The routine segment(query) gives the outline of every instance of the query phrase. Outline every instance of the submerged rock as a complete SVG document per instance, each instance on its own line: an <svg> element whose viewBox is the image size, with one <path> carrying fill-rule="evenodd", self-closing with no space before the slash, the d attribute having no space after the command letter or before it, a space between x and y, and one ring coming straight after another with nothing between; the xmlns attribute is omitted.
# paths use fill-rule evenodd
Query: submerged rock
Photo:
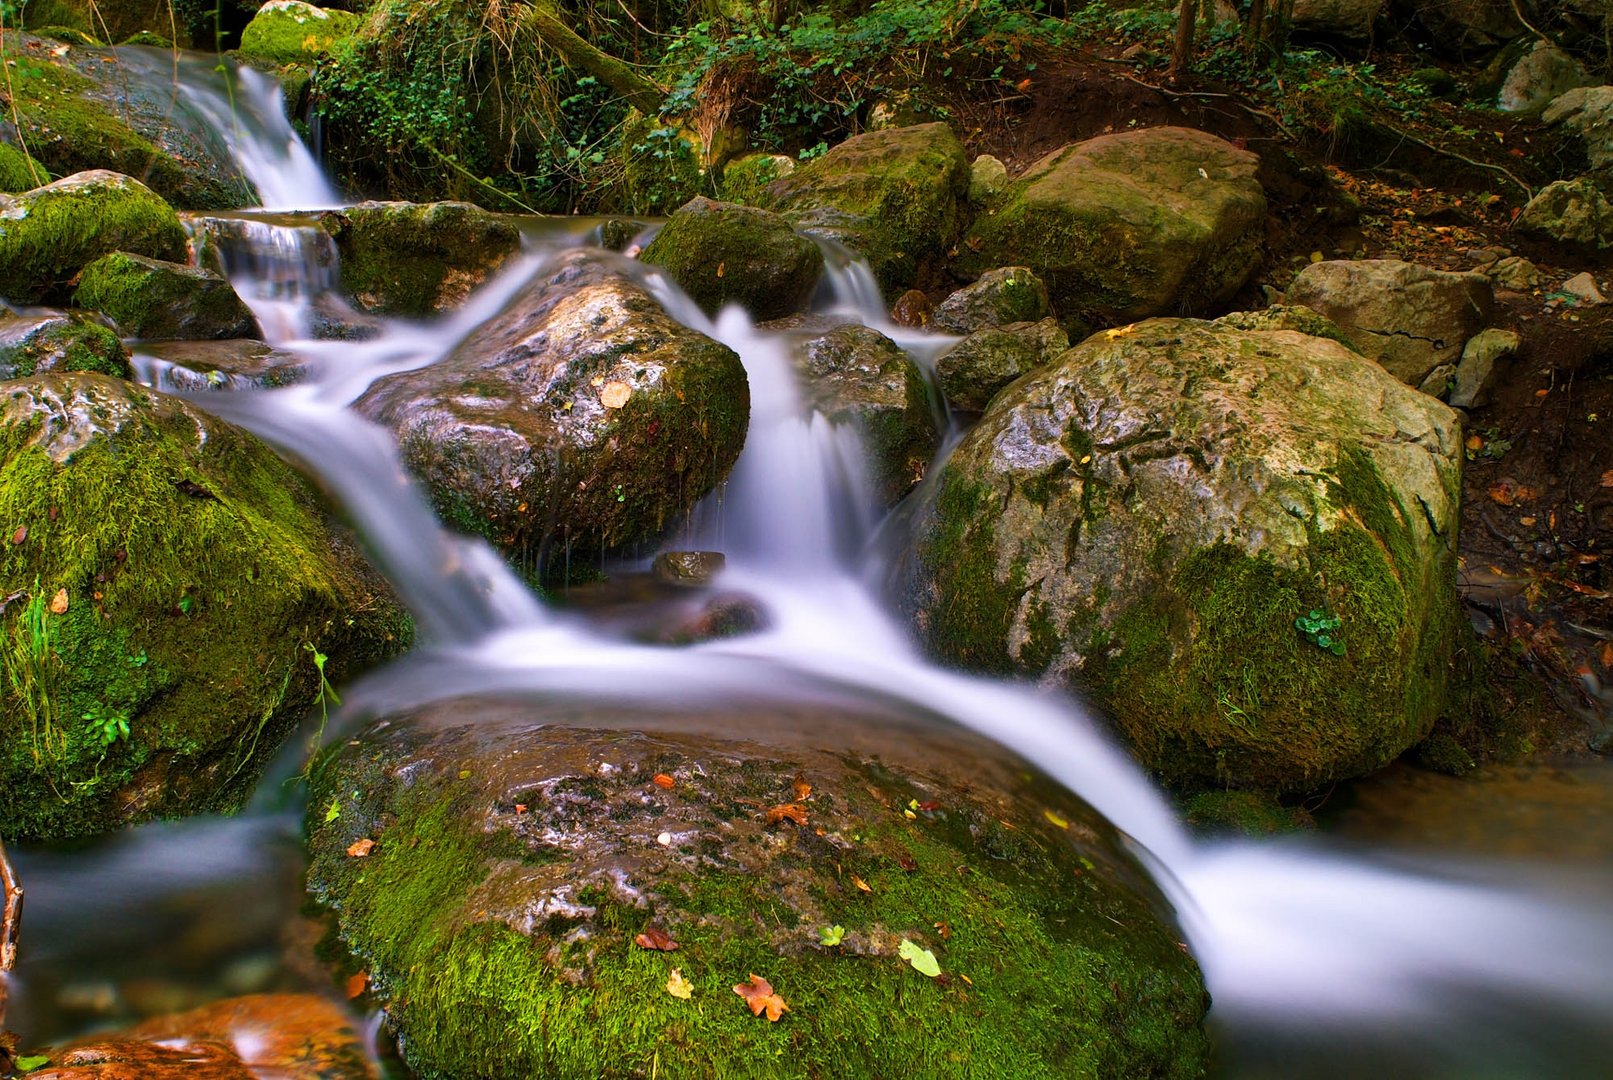
<svg viewBox="0 0 1613 1080"><path fill-rule="evenodd" d="M407 621L353 547L329 529L313 489L256 438L171 397L102 375L72 373L8 381L0 405L0 515L7 540L0 558L0 639L8 643L4 710L0 714L0 833L11 839L91 836L154 817L227 810L239 805L286 734L321 693L311 647L331 658L325 674L333 680L401 647Z"/></svg>
<svg viewBox="0 0 1613 1080"><path fill-rule="evenodd" d="M0 379L25 377L36 373L90 371L126 378L130 375L129 353L117 334L84 312L63 311L11 317L0 311Z"/></svg>
<svg viewBox="0 0 1613 1080"><path fill-rule="evenodd" d="M1027 266L1045 281L1054 306L1062 317L1100 326L1168 312L1198 312L1230 299L1259 264L1266 199L1256 176L1257 156L1209 134L1185 128L1161 127L1097 137L1059 149L1029 167L993 206L978 216L960 246L955 268L964 276L977 276L999 266Z"/></svg>
<svg viewBox="0 0 1613 1080"><path fill-rule="evenodd" d="M422 478L445 519L513 551L545 556L555 544L570 546L578 559L651 538L727 475L743 443L749 415L749 390L743 366L732 350L671 320L650 295L600 253L576 250L527 284L502 313L480 327L439 364L379 379L355 405L359 411L395 431L407 463Z"/></svg>
<svg viewBox="0 0 1613 1080"><path fill-rule="evenodd" d="M783 217L768 211L698 197L681 206L645 249L640 260L663 268L706 314L714 316L726 303L738 303L757 321L780 318L800 311L810 299L824 266L822 253L813 241L796 233Z"/></svg>
<svg viewBox="0 0 1613 1080"><path fill-rule="evenodd" d="M972 669L1055 678L1087 691L1109 712L1141 761L1176 785L1301 790L1380 767L1426 735L1444 707L1460 618L1453 585L1461 452L1458 416L1340 344L1287 330L1249 331L1193 320L1153 320L1091 338L1000 394L920 497L900 598L935 653Z"/></svg>
<svg viewBox="0 0 1613 1080"><path fill-rule="evenodd" d="M338 937L369 975L409 1068L430 1077L630 1077L658 1070L665 1076L1001 1076L1005 1060L1022 1076L1187 1077L1202 1075L1208 1048L1200 1023L1209 999L1152 886L1108 825L1080 803L983 740L940 728L913 739L910 717L765 705L709 715L559 704L491 703L471 698L391 717L318 765L312 797L310 891L334 910ZM768 981L790 1009L776 1024L753 1014L731 989L755 974ZM931 978L903 961L904 941L930 953L940 973ZM692 991L688 1001L666 991L674 968ZM374 842L363 859L346 854L357 841Z"/></svg>
<svg viewBox="0 0 1613 1080"><path fill-rule="evenodd" d="M123 251L171 261L184 261L187 249L185 233L175 212L163 199L137 180L109 171L82 172L19 195L0 195L0 298L29 304L62 292L80 269L102 255Z"/></svg>
<svg viewBox="0 0 1613 1080"><path fill-rule="evenodd" d="M418 317L444 313L460 305L520 248L520 233L511 223L471 204L455 202L418 204L399 202L367 202L320 215L321 224L334 239L339 253L340 287L364 312Z"/></svg>
<svg viewBox="0 0 1613 1080"><path fill-rule="evenodd" d="M74 299L79 306L99 311L113 319L126 336L150 339L217 339L250 337L261 333L255 317L224 277L206 269L117 251L84 267Z"/></svg>

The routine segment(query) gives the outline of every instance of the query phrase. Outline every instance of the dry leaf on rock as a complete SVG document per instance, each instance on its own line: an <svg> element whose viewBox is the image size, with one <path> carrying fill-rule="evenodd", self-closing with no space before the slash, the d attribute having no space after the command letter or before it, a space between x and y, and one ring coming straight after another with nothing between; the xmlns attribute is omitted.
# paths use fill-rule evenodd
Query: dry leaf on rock
<svg viewBox="0 0 1613 1080"><path fill-rule="evenodd" d="M674 787L675 783L674 778L667 774L663 773L657 773L652 778L652 783L664 789L670 789Z"/></svg>
<svg viewBox="0 0 1613 1080"><path fill-rule="evenodd" d="M349 1000L355 999L361 995L367 987L369 977L367 971L360 971L349 977L346 981L346 995Z"/></svg>
<svg viewBox="0 0 1613 1080"><path fill-rule="evenodd" d="M660 951L674 951L680 947L666 932L652 926L635 936L634 940L635 944L644 949Z"/></svg>
<svg viewBox="0 0 1613 1080"><path fill-rule="evenodd" d="M603 386L599 396L602 405L609 409L619 409L625 406L630 399L632 391L629 385L620 381L611 381Z"/></svg>
<svg viewBox="0 0 1613 1080"><path fill-rule="evenodd" d="M60 615L66 613L69 607L69 596L65 587L58 590L50 602L49 609L52 614Z"/></svg>
<svg viewBox="0 0 1613 1080"><path fill-rule="evenodd" d="M351 857L359 858L368 856L377 844L373 839L365 838L356 841L347 847L346 854Z"/></svg>
<svg viewBox="0 0 1613 1080"><path fill-rule="evenodd" d="M770 1022L778 1022L783 1012L790 1011L788 1006L780 995L776 994L767 980L751 972L749 984L738 984L733 987L734 992L743 998L755 1016L765 1014Z"/></svg>
<svg viewBox="0 0 1613 1080"><path fill-rule="evenodd" d="M766 812L766 820L768 825L774 825L786 820L791 821L798 825L806 825L809 817L807 809L796 802L774 806Z"/></svg>

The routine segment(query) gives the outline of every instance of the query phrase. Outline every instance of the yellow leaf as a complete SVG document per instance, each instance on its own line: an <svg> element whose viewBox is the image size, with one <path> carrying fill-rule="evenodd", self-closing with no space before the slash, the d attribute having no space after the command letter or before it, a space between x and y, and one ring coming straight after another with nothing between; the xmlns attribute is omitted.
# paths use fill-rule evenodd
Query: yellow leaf
<svg viewBox="0 0 1613 1080"><path fill-rule="evenodd" d="M692 996L692 985L681 973L680 969L674 968L671 973L666 984L666 989L669 994L681 1000L690 1000Z"/></svg>
<svg viewBox="0 0 1613 1080"><path fill-rule="evenodd" d="M607 409L619 409L625 406L631 396L632 391L629 385L620 381L613 381L604 385L600 392L600 401Z"/></svg>
<svg viewBox="0 0 1613 1080"><path fill-rule="evenodd" d="M1050 809L1044 809L1044 817L1052 824L1061 829L1066 829L1070 826L1068 821Z"/></svg>
<svg viewBox="0 0 1613 1080"><path fill-rule="evenodd" d="M57 591L49 606L50 613L59 615L66 613L69 607L69 600L68 593L65 587Z"/></svg>
<svg viewBox="0 0 1613 1080"><path fill-rule="evenodd" d="M1136 328L1134 323L1129 325L1110 329L1105 331L1105 335L1108 340L1117 340L1134 332Z"/></svg>

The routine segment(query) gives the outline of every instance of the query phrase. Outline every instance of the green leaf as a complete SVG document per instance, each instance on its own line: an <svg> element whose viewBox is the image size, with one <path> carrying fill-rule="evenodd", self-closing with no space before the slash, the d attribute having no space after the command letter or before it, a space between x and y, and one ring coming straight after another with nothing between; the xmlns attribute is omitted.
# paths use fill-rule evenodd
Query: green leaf
<svg viewBox="0 0 1613 1080"><path fill-rule="evenodd" d="M25 1073L36 1070L49 1063L50 1057L41 1055L27 1055L16 1058L14 1064L19 1071Z"/></svg>
<svg viewBox="0 0 1613 1080"><path fill-rule="evenodd" d="M341 811L339 801L335 798L333 798L324 816L324 823L328 824L338 819Z"/></svg>
<svg viewBox="0 0 1613 1080"><path fill-rule="evenodd" d="M920 973L933 978L938 977L941 973L941 968L933 953L929 950L924 949L910 940L903 939L899 947L898 955Z"/></svg>
<svg viewBox="0 0 1613 1080"><path fill-rule="evenodd" d="M821 943L827 947L833 947L841 944L845 934L845 928L838 924L833 926L821 928L819 932Z"/></svg>

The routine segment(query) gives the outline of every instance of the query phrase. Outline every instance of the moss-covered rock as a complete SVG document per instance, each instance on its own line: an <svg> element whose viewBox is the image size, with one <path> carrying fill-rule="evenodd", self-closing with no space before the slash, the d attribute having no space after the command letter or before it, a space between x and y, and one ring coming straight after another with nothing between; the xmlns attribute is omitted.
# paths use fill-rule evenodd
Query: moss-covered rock
<svg viewBox="0 0 1613 1080"><path fill-rule="evenodd" d="M364 311L379 314L422 316L443 313L460 305L468 296L520 248L520 233L510 222L468 203L446 202L419 204L396 202L368 202L320 215L321 224L334 239L339 253L340 288Z"/></svg>
<svg viewBox="0 0 1613 1080"><path fill-rule="evenodd" d="M68 311L36 313L28 316L8 317L0 310L0 379L11 379L49 372L95 372L125 378L130 376L129 353L117 334L85 313Z"/></svg>
<svg viewBox="0 0 1613 1080"><path fill-rule="evenodd" d="M23 151L7 142L0 141L0 192L14 193L30 190L49 182L50 175L41 164Z"/></svg>
<svg viewBox="0 0 1613 1080"><path fill-rule="evenodd" d="M699 135L688 128L635 114L624 123L621 137L622 187L628 212L644 215L667 214L696 196L709 194L713 187L706 165L705 149Z"/></svg>
<svg viewBox="0 0 1613 1080"><path fill-rule="evenodd" d="M58 27L75 29L100 42L111 44L123 43L141 32L154 33L185 46L193 44L190 29L192 12L182 0L118 0L114 4L95 0L29 0L22 6L22 18L26 29ZM193 12L198 19L202 15L199 9Z"/></svg>
<svg viewBox="0 0 1613 1080"><path fill-rule="evenodd" d="M1559 180L1546 185L1525 205L1516 222L1516 228L1526 234L1562 245L1570 253L1606 260L1613 247L1613 203L1593 177L1583 176L1570 180Z"/></svg>
<svg viewBox="0 0 1613 1080"><path fill-rule="evenodd" d="M969 335L936 361L937 379L944 397L955 410L976 413L983 411L996 393L1024 374L1053 360L1069 348L1069 337L1055 319L1048 318L1037 322L1026 322L979 330Z"/></svg>
<svg viewBox="0 0 1613 1080"><path fill-rule="evenodd" d="M1001 266L1027 266L1044 280L1060 317L1100 327L1165 313L1199 313L1231 298L1258 265L1266 208L1255 155L1200 130L1160 127L1097 137L1059 149L1038 161L975 221L958 250L956 270L969 278Z"/></svg>
<svg viewBox="0 0 1613 1080"><path fill-rule="evenodd" d="M0 516L9 540L0 554L0 589L9 599L0 620L0 651L5 671L0 729L0 832L8 837L63 838L100 834L146 818L232 809L241 803L281 741L319 695L321 684L311 648L331 657L326 673L332 680L400 647L407 623L357 553L329 529L311 487L254 437L170 397L101 375L72 374L8 381L0 401Z"/></svg>
<svg viewBox="0 0 1613 1080"><path fill-rule="evenodd" d="M300 0L269 0L257 12L241 34L239 51L243 57L276 65L314 63L339 40L352 32L360 20L350 12L318 7Z"/></svg>
<svg viewBox="0 0 1613 1080"><path fill-rule="evenodd" d="M709 1076L779 1080L827 1076L1185 1078L1203 1075L1208 1047L1199 1023L1208 1002L1197 972L1147 881L1101 818L1000 751L946 731L933 742L878 738L885 716L770 708L691 719L690 730L744 732L744 737L677 734L678 716L466 700L426 708L369 731L317 769L311 808L311 892L334 910L337 934L382 1001L408 1067L421 1078ZM789 1007L776 1024L751 1014L732 987L764 977ZM927 978L900 957L904 940L932 953L941 974ZM671 953L634 946L635 937L654 928L678 945ZM684 1001L664 990L674 968L693 988ZM345 854L358 839L375 842L363 860Z"/></svg>
<svg viewBox="0 0 1613 1080"><path fill-rule="evenodd" d="M960 141L945 123L935 123L865 133L851 138L768 186L758 204L779 212L806 233L843 243L865 257L886 294L895 295L913 284L921 270L940 259L955 238L961 225L961 205L968 186L969 164Z"/></svg>
<svg viewBox="0 0 1613 1080"><path fill-rule="evenodd" d="M964 334L1014 323L1037 322L1053 314L1047 287L1034 272L1024 267L1006 267L986 272L975 282L950 294L933 312L933 323L937 329L947 333Z"/></svg>
<svg viewBox="0 0 1613 1080"><path fill-rule="evenodd" d="M94 259L114 251L125 251L178 262L186 257L186 236L175 212L160 196L130 177L102 170L76 174L19 195L0 195L0 297L27 304L62 294L68 281Z"/></svg>
<svg viewBox="0 0 1613 1080"><path fill-rule="evenodd" d="M678 210L643 251L641 261L661 267L711 316L727 303L738 303L758 321L784 317L802 309L810 299L824 266L822 253L813 241L796 233L784 218L768 211L696 197Z"/></svg>
<svg viewBox="0 0 1613 1080"><path fill-rule="evenodd" d="M727 475L743 443L749 416L749 390L743 366L732 350L671 320L652 297L596 251L571 252L527 284L503 313L478 329L439 364L379 379L355 406L396 433L408 464L425 482L445 519L543 565L569 550L579 564L607 549L650 539Z"/></svg>
<svg viewBox="0 0 1613 1080"><path fill-rule="evenodd" d="M206 269L118 251L102 257L84 268L73 300L78 306L99 311L113 319L126 336L153 339L215 339L249 337L260 333L255 317L225 278Z"/></svg>
<svg viewBox="0 0 1613 1080"><path fill-rule="evenodd" d="M902 599L936 654L967 667L1056 677L1088 691L1111 714L1139 759L1173 785L1297 791L1379 767L1424 737L1442 712L1462 626L1453 584L1461 451L1457 414L1335 342L1286 331L1244 331L1192 320L1155 320L1095 336L1003 391L956 449L915 510L916 547L904 571Z"/></svg>
<svg viewBox="0 0 1613 1080"><path fill-rule="evenodd" d="M723 169L719 186L719 196L723 201L755 206L762 200L765 189L773 182L792 173L796 167L796 159L780 154L756 153L746 155L729 162Z"/></svg>

